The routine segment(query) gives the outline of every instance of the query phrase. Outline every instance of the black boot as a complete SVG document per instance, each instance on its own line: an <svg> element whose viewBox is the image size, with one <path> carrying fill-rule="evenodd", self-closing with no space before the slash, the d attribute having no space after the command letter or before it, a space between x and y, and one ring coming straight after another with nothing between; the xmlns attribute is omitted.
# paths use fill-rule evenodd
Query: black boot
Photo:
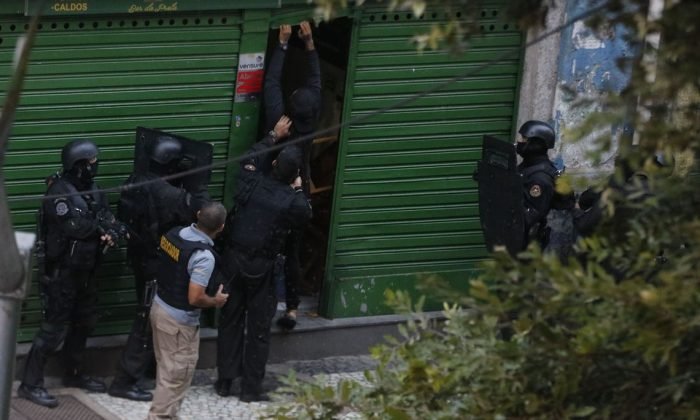
<svg viewBox="0 0 700 420"><path fill-rule="evenodd" d="M59 404L58 400L55 397L48 393L46 389L42 387L38 387L22 384L21 384L17 391L18 396L26 399L36 404L46 407L51 408L56 408Z"/></svg>
<svg viewBox="0 0 700 420"><path fill-rule="evenodd" d="M240 396L240 401L248 403L253 402L262 402L271 401L270 397L267 394L263 393L242 393Z"/></svg>
<svg viewBox="0 0 700 420"><path fill-rule="evenodd" d="M231 391L232 381L231 379L217 379L214 385L215 390L218 395L222 397L226 397L231 395Z"/></svg>
<svg viewBox="0 0 700 420"><path fill-rule="evenodd" d="M136 401L151 401L153 398L153 394L142 389L136 384L130 385L121 385L113 383L109 389L108 394L114 397L123 398Z"/></svg>
<svg viewBox="0 0 700 420"><path fill-rule="evenodd" d="M63 379L63 384L67 387L71 387L80 388L92 392L99 393L103 393L107 391L106 386L103 382L86 375L73 375L69 376L65 376Z"/></svg>

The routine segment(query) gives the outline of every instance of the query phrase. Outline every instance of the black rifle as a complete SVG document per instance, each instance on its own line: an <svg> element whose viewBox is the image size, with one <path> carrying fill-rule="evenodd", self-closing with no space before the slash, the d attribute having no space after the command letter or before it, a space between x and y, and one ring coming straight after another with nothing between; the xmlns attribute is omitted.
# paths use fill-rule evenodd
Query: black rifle
<svg viewBox="0 0 700 420"><path fill-rule="evenodd" d="M129 235L129 231L127 225L116 220L107 209L101 208L96 214L100 234L109 235L114 243L116 244L121 240L126 240ZM108 244L103 247L102 253L105 254L111 246Z"/></svg>

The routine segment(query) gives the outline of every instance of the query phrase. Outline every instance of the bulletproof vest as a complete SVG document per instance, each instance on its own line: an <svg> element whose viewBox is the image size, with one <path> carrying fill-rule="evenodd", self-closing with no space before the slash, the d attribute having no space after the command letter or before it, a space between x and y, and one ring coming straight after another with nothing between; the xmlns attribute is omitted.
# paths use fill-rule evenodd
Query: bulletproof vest
<svg viewBox="0 0 700 420"><path fill-rule="evenodd" d="M552 180L553 185L556 186L556 181L562 172L557 169L550 161L545 161L526 168L522 171L523 177L523 182L526 184L531 176L539 172L545 172ZM563 194L559 192L555 188L550 205L550 208L558 210L570 210L574 208L575 202L575 196L573 192L569 194Z"/></svg>
<svg viewBox="0 0 700 420"><path fill-rule="evenodd" d="M94 207L98 204L94 201L89 203L83 195L78 194L77 188L65 179L57 178L51 185L47 191L47 195L68 195L66 198L77 211L81 218L95 219L96 210ZM69 240L61 231L59 226L55 224L54 218L44 217L45 224L46 246L46 257L50 260L55 260L66 254L69 246ZM48 200L43 203L45 215L53 214L54 201ZM99 238L91 238L83 240L75 240L78 242L99 242ZM89 190L97 189L93 183L89 188Z"/></svg>
<svg viewBox="0 0 700 420"><path fill-rule="evenodd" d="M294 190L284 183L262 176L254 186L243 186L250 189L245 193L236 195L236 211L234 220L229 232L228 240L230 245L251 255L272 258L281 251L286 237L290 229L287 215L295 196Z"/></svg>
<svg viewBox="0 0 700 420"><path fill-rule="evenodd" d="M543 172L552 178L553 184L557 176L559 176L559 172L554 165L554 164L547 160L522 169L523 182L526 183L529 181L530 177L539 172Z"/></svg>
<svg viewBox="0 0 700 420"><path fill-rule="evenodd" d="M547 214L538 225L533 226L529 236L537 238L545 252L554 252L563 258L567 257L570 253L575 240L575 232L573 220L573 211L575 204L575 196L573 191L569 194L562 194L556 190L556 180L562 173L549 161L544 161L526 168L522 171L523 177L523 182L527 183L530 177L539 172L544 172L550 177L555 188Z"/></svg>
<svg viewBox="0 0 700 420"><path fill-rule="evenodd" d="M190 276L188 272L188 265L190 258L195 251L202 250L208 250L218 259L216 252L209 244L197 241L191 241L180 238L179 232L185 227L174 227L161 237L159 251L159 268L157 278L158 284L157 295L169 305L178 309L189 311L201 308L190 305L188 299ZM210 279L210 285L217 274L213 273Z"/></svg>

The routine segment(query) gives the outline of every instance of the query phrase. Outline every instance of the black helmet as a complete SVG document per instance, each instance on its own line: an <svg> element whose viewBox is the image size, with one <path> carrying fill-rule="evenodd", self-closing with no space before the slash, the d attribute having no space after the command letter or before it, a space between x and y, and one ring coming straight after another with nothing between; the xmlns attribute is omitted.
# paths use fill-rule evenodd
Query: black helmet
<svg viewBox="0 0 700 420"><path fill-rule="evenodd" d="M64 170L68 171L72 169L76 162L83 160L91 160L97 157L99 151L96 145L91 140L75 140L70 142L63 147L61 157L63 168Z"/></svg>
<svg viewBox="0 0 700 420"><path fill-rule="evenodd" d="M524 137L528 139L536 138L544 141L547 148L550 149L554 147L555 135L553 128L548 124L544 122L536 120L531 120L524 123L520 128L518 132Z"/></svg>
<svg viewBox="0 0 700 420"><path fill-rule="evenodd" d="M174 161L182 158L182 146L179 140L169 136L159 136L152 145L149 155L152 160L162 165L166 165Z"/></svg>

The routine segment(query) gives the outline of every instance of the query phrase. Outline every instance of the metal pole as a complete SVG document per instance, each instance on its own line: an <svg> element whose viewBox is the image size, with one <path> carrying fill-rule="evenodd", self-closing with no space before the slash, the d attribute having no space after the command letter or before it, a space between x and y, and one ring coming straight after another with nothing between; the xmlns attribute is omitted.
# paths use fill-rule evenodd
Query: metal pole
<svg viewBox="0 0 700 420"><path fill-rule="evenodd" d="M19 289L13 292L0 294L0 370L1 374L0 379L0 419L8 420L10 411L12 387L14 375L16 343L16 338L22 301L25 297L29 287L29 282L31 277L32 251L35 239L35 234L20 232L15 232L15 238L24 269L24 277L22 285Z"/></svg>

